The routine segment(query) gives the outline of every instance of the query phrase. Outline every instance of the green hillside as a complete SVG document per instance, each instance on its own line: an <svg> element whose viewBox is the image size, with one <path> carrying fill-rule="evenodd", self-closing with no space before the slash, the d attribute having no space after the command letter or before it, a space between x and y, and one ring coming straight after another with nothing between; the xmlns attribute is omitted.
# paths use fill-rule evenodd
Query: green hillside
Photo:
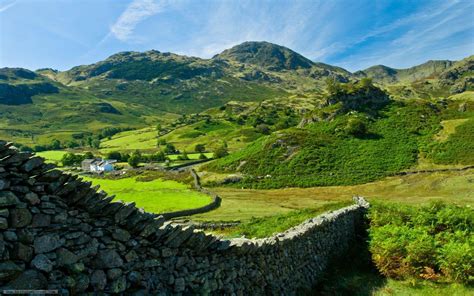
<svg viewBox="0 0 474 296"><path fill-rule="evenodd" d="M474 164L474 160L471 156L473 131L471 127L474 114L474 106L472 100L462 103L464 107L459 109L459 101L428 101L423 99L390 102L377 108L359 108L374 98L374 93L369 93L365 86L355 86L361 90L337 95L341 100L357 103L352 106L334 101L327 106L317 110L303 128L283 130L261 138L241 151L215 161L203 169L212 171L243 174L243 179L236 185L257 188L275 188L291 186L301 187L360 184L376 180L410 168L416 165L421 153L427 153L435 163L461 163L465 165ZM441 128L441 121L446 118L472 118L456 128L456 132L444 143L433 142L433 137ZM360 91L366 92L366 96L360 96ZM378 100L384 100L381 92Z"/></svg>

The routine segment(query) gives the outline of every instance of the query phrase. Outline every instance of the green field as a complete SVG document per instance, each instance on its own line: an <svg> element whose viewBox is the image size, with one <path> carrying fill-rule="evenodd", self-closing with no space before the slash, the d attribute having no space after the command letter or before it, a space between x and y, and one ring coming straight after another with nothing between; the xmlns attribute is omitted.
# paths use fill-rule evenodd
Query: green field
<svg viewBox="0 0 474 296"><path fill-rule="evenodd" d="M85 181L90 181L95 185L100 185L101 189L112 195L116 195L116 200L121 200L127 202L135 202L137 206L149 212L156 213L160 213L194 208L203 206L207 204L211 201L210 197L204 194L191 190L187 185L174 181L157 179L145 182L136 180L136 178L132 177L117 180L84 177Z"/></svg>
<svg viewBox="0 0 474 296"><path fill-rule="evenodd" d="M247 221L255 217L265 217L308 208L317 208L338 201L349 201L351 197L357 195L366 197L369 201L391 201L415 205L426 203L432 200L441 200L462 205L474 205L474 170L454 172L427 173L385 178L380 181L359 185L304 188L290 188L266 190L227 188L221 187L211 189L222 198L222 206L214 211L193 216L194 220L233 221ZM202 179L205 183L207 176Z"/></svg>
<svg viewBox="0 0 474 296"><path fill-rule="evenodd" d="M52 163L59 164L63 156L63 155L67 153L67 151L59 150L54 150L50 151L36 152L35 154L38 156L45 158L46 162Z"/></svg>

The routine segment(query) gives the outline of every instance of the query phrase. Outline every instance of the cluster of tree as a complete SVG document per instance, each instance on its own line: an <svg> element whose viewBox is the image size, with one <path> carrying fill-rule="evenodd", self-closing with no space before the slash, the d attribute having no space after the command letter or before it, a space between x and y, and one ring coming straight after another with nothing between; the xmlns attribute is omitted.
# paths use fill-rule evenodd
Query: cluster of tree
<svg viewBox="0 0 474 296"><path fill-rule="evenodd" d="M85 159L92 159L95 157L94 156L91 152L87 152L84 154L80 154L68 153L64 154L61 160L62 165L65 166L75 166L80 165L81 162Z"/></svg>

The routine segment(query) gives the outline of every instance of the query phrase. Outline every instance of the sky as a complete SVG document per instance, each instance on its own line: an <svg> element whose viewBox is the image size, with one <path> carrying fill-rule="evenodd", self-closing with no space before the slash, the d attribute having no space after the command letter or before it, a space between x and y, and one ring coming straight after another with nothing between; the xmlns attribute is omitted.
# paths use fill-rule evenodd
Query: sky
<svg viewBox="0 0 474 296"><path fill-rule="evenodd" d="M47 68L66 70L78 65L94 63L120 51L137 51L156 50L207 58L244 41L266 41L285 46L314 61L336 65L354 71L381 64L396 68L404 68L435 59L458 60L474 54L474 0L310 0L172 0L0 0L0 67L22 67L30 69Z"/></svg>

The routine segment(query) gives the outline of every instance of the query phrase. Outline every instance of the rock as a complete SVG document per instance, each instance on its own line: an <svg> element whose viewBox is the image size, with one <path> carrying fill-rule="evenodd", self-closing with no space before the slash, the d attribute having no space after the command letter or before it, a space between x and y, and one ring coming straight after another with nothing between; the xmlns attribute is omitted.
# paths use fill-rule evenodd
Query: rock
<svg viewBox="0 0 474 296"><path fill-rule="evenodd" d="M135 284L140 282L142 277L139 271L133 271L129 273L127 277L130 282Z"/></svg>
<svg viewBox="0 0 474 296"><path fill-rule="evenodd" d="M54 216L53 217L53 222L56 223L61 224L66 222L68 217L68 216L66 212L61 212L59 213Z"/></svg>
<svg viewBox="0 0 474 296"><path fill-rule="evenodd" d="M75 289L76 291L81 292L85 291L89 286L90 283L89 278L87 275L83 274L80 274L76 276L75 281L76 282Z"/></svg>
<svg viewBox="0 0 474 296"><path fill-rule="evenodd" d="M102 250L98 252L97 257L98 257L95 263L96 264L98 268L112 268L119 267L123 266L123 261L119 254L114 250Z"/></svg>
<svg viewBox="0 0 474 296"><path fill-rule="evenodd" d="M8 218L9 216L9 210L7 209L0 209L0 217Z"/></svg>
<svg viewBox="0 0 474 296"><path fill-rule="evenodd" d="M8 222L6 218L0 217L0 228L1 230L9 228L8 227Z"/></svg>
<svg viewBox="0 0 474 296"><path fill-rule="evenodd" d="M131 262L137 260L138 258L138 256L134 250L132 250L126 254L125 257L125 258L127 262Z"/></svg>
<svg viewBox="0 0 474 296"><path fill-rule="evenodd" d="M124 242L129 240L130 238L130 233L128 231L121 229L116 229L114 233L112 235L113 238L120 241Z"/></svg>
<svg viewBox="0 0 474 296"><path fill-rule="evenodd" d="M24 163L21 168L25 171L28 172L29 172L43 164L43 160L39 157L33 157Z"/></svg>
<svg viewBox="0 0 474 296"><path fill-rule="evenodd" d="M7 285L8 289L29 289L33 290L44 289L47 287L47 279L39 272L35 270L26 270L14 280Z"/></svg>
<svg viewBox="0 0 474 296"><path fill-rule="evenodd" d="M113 293L120 293L124 291L125 291L127 282L125 276L122 276L118 278L118 279L111 283L110 288L110 292Z"/></svg>
<svg viewBox="0 0 474 296"><path fill-rule="evenodd" d="M32 227L48 227L51 223L51 216L45 214L41 214L35 214L33 217L32 223Z"/></svg>
<svg viewBox="0 0 474 296"><path fill-rule="evenodd" d="M70 288L70 289L75 287L76 283L76 282L74 278L70 276L67 276L63 278L62 283L66 288Z"/></svg>
<svg viewBox="0 0 474 296"><path fill-rule="evenodd" d="M17 265L13 262L11 261L7 261L5 262L0 262L0 281L7 281L11 279L15 278L22 272L22 268Z"/></svg>
<svg viewBox="0 0 474 296"><path fill-rule="evenodd" d="M162 257L166 257L164 258L172 256L173 254L172 250L169 248L163 248L162 251Z"/></svg>
<svg viewBox="0 0 474 296"><path fill-rule="evenodd" d="M21 193L27 193L29 192L29 188L27 186L15 185L17 186L12 186L11 185L10 190L15 191Z"/></svg>
<svg viewBox="0 0 474 296"><path fill-rule="evenodd" d="M68 265L76 263L79 259L79 256L78 256L72 252L65 248L61 248L56 251L57 259L57 264L60 266Z"/></svg>
<svg viewBox="0 0 474 296"><path fill-rule="evenodd" d="M24 198L32 205L35 205L40 203L41 202L37 194L33 193L34 192L30 192L26 194Z"/></svg>
<svg viewBox="0 0 474 296"><path fill-rule="evenodd" d="M48 234L39 237L35 239L34 244L35 253L46 253L54 250L58 248L64 244L64 239L62 239L56 234Z"/></svg>
<svg viewBox="0 0 474 296"><path fill-rule="evenodd" d="M122 275L122 270L119 268L113 268L107 271L107 278L111 280L114 280L118 278Z"/></svg>
<svg viewBox="0 0 474 296"><path fill-rule="evenodd" d="M56 205L54 203L50 202L42 202L41 204L41 208L44 209L52 209L56 208Z"/></svg>
<svg viewBox="0 0 474 296"><path fill-rule="evenodd" d="M52 271L53 265L52 263L47 256L43 254L39 254L32 260L31 265L35 268L41 271L48 272Z"/></svg>
<svg viewBox="0 0 474 296"><path fill-rule="evenodd" d="M0 190L8 189L10 184L10 182L8 180L0 179Z"/></svg>
<svg viewBox="0 0 474 296"><path fill-rule="evenodd" d="M29 246L25 245L21 243L16 243L18 244L15 244L12 254L15 259L21 260L25 262L29 262L33 256L33 249Z"/></svg>
<svg viewBox="0 0 474 296"><path fill-rule="evenodd" d="M85 269L85 265L82 263L77 263L73 264L69 266L68 267L69 270L73 273L82 273Z"/></svg>
<svg viewBox="0 0 474 296"><path fill-rule="evenodd" d="M13 192L7 191L0 191L0 207L4 207L13 206L19 204L20 202L17 197Z"/></svg>
<svg viewBox="0 0 474 296"><path fill-rule="evenodd" d="M174 291L177 292L183 292L185 289L185 282L184 278L176 278L174 284Z"/></svg>
<svg viewBox="0 0 474 296"><path fill-rule="evenodd" d="M32 215L28 209L13 209L11 210L10 211L10 219L11 227L15 228L19 228L24 227L30 224L32 219Z"/></svg>
<svg viewBox="0 0 474 296"><path fill-rule="evenodd" d="M4 239L7 241L17 241L18 239L18 238L17 234L13 231L6 231L2 234L4 234Z"/></svg>
<svg viewBox="0 0 474 296"><path fill-rule="evenodd" d="M90 279L90 283L92 286L98 290L103 290L105 287L107 283L107 278L105 272L102 270L95 270L91 275Z"/></svg>

